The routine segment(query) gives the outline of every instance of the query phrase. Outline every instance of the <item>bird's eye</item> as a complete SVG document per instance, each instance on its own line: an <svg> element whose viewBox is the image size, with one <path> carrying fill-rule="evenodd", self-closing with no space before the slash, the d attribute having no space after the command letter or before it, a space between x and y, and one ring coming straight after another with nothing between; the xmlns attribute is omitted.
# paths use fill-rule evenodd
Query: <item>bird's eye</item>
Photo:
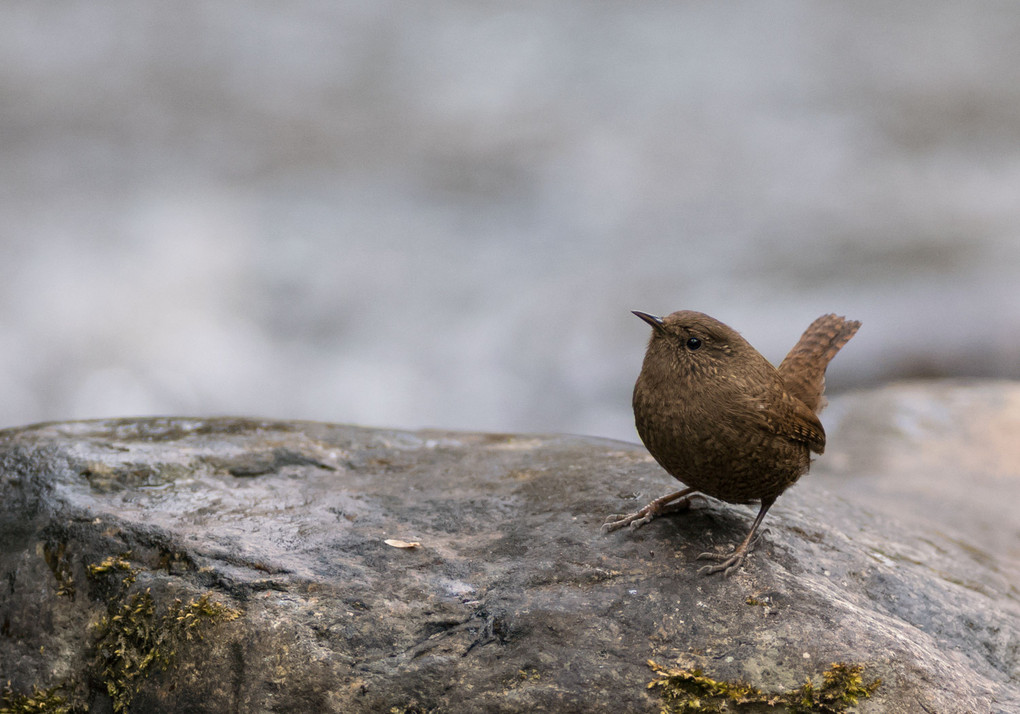
<svg viewBox="0 0 1020 714"><path fill-rule="evenodd" d="M702 342L699 338L695 337L689 337L685 343L688 350L695 351L701 348Z"/></svg>

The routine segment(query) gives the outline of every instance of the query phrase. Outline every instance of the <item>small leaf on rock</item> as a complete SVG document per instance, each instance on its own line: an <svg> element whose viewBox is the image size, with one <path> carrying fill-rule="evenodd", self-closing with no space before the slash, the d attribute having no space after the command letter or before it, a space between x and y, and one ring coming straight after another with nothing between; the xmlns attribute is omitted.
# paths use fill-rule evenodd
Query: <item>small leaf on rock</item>
<svg viewBox="0 0 1020 714"><path fill-rule="evenodd" d="M417 548L421 546L421 543L416 541L411 542L395 539L386 539L384 542L388 545L396 548L409 549Z"/></svg>

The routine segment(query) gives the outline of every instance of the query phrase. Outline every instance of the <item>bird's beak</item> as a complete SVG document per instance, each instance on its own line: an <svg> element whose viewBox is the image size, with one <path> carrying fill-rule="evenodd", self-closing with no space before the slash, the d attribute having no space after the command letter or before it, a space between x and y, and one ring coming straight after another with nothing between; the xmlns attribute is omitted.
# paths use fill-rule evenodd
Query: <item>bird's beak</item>
<svg viewBox="0 0 1020 714"><path fill-rule="evenodd" d="M664 324L661 317L638 311L632 311L632 313L646 322L659 331L664 331Z"/></svg>

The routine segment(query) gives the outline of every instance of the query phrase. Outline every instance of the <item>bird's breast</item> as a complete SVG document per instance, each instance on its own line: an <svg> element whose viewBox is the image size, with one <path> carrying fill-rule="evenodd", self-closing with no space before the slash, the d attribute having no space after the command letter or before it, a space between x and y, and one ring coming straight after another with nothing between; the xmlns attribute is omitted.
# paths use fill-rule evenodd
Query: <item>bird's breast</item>
<svg viewBox="0 0 1020 714"><path fill-rule="evenodd" d="M633 401L636 429L647 449L663 468L688 486L713 497L732 502L747 502L779 494L805 472L809 463L807 447L778 437L761 428L763 414L769 407L763 400L734 399L723 392L707 395L695 389L672 388L667 391L650 389L639 381L635 388Z"/></svg>

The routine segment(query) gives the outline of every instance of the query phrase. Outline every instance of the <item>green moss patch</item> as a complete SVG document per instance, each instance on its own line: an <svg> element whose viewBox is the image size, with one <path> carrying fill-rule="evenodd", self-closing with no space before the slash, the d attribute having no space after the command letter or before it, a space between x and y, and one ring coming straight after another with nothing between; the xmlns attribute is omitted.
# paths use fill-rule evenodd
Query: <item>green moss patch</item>
<svg viewBox="0 0 1020 714"><path fill-rule="evenodd" d="M0 714L66 714L72 710L65 698L58 693L63 688L59 686L44 690L33 687L32 695L15 693L6 687L0 692Z"/></svg>
<svg viewBox="0 0 1020 714"><path fill-rule="evenodd" d="M112 700L115 713L125 711L146 677L156 669L167 670L175 664L179 647L185 642L202 639L204 631L213 624L233 620L241 615L239 611L211 599L207 593L184 602L178 598L164 608L158 608L149 590L128 594L138 572L127 559L130 554L108 557L99 563L88 565L86 569L90 580L112 586L113 593L107 599L107 612L94 626L95 638L90 665L91 674L102 683Z"/></svg>
<svg viewBox="0 0 1020 714"><path fill-rule="evenodd" d="M86 658L88 663L85 678L104 690L112 699L114 712L126 711L145 678L156 670L168 670L176 664L179 648L188 641L201 640L211 625L236 619L241 615L240 611L213 600L208 592L184 601L178 598L163 606L157 605L150 590L130 592L143 568L136 568L128 559L131 553L124 553L84 566L93 588L92 597L99 597L106 605L106 611L92 627L93 640ZM80 679L76 676L45 690L33 685L31 694L12 691L9 685L0 690L0 714L23 714L49 712L60 714L84 710L86 704L79 689ZM74 598L75 592L66 547L61 544L46 544L41 552L60 586L58 595Z"/></svg>
<svg viewBox="0 0 1020 714"><path fill-rule="evenodd" d="M99 580L112 573L124 573L122 580L122 585L127 587L135 581L136 569L132 567L127 558L131 553L126 554L117 556L109 556L101 562L96 564L89 564L86 569L89 577L94 580Z"/></svg>
<svg viewBox="0 0 1020 714"><path fill-rule="evenodd" d="M771 694L743 682L717 681L707 676L699 669L664 668L649 659L649 665L658 676L647 687L660 689L662 714L682 714L762 711L765 707L772 711L794 714L838 714L857 704L860 698L868 698L882 683L877 679L865 684L862 674L863 666L834 663L821 677L821 683L816 685L810 679L798 689Z"/></svg>
<svg viewBox="0 0 1020 714"><path fill-rule="evenodd" d="M236 619L240 615L239 611L210 599L206 593L185 603L177 598L160 614L150 593L146 590L129 596L112 608L95 626L97 637L94 647L93 670L103 682L117 712L125 711L146 676L157 667L166 670L175 664L179 646L184 642L202 639L204 629L213 624Z"/></svg>

